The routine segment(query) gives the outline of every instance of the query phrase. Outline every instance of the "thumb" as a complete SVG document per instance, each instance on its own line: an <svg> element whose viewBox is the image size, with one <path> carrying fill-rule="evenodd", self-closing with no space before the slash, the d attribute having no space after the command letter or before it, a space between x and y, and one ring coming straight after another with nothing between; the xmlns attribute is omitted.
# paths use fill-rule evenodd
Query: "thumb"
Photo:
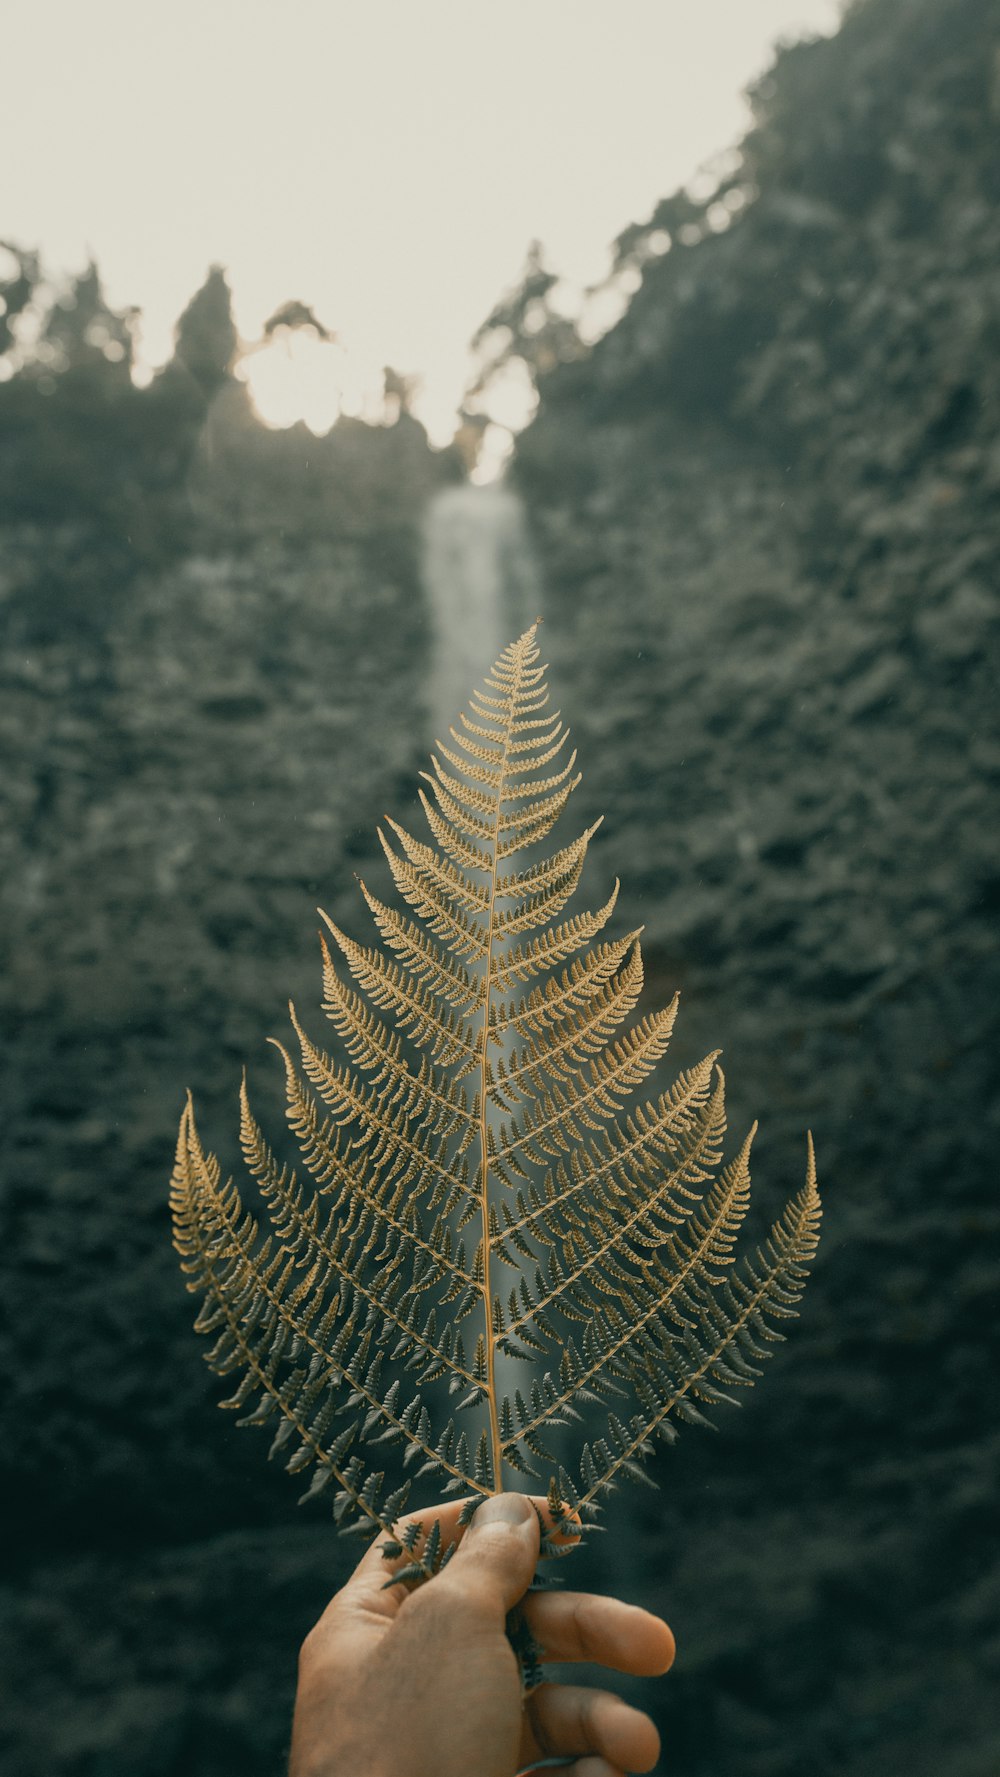
<svg viewBox="0 0 1000 1777"><path fill-rule="evenodd" d="M527 1496L516 1492L503 1492L486 1499L477 1511L440 1579L475 1595L494 1609L501 1619L518 1602L530 1585L539 1556L540 1530L537 1512Z"/></svg>

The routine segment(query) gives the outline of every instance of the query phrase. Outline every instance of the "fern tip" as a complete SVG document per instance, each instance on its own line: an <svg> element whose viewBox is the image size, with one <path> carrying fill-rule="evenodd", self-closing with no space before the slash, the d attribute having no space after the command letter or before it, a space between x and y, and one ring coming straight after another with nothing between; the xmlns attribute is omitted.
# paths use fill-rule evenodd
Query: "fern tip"
<svg viewBox="0 0 1000 1777"><path fill-rule="evenodd" d="M275 1047L281 1057L285 1067L287 1077L291 1075L293 1070L291 1058L287 1050L278 1038L268 1037L266 1040L270 1046Z"/></svg>

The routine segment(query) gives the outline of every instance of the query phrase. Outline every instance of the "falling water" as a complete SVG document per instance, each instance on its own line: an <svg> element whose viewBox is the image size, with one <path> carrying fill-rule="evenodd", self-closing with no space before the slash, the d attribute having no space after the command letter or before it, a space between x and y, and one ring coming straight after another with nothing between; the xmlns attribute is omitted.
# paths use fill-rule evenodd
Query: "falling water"
<svg viewBox="0 0 1000 1777"><path fill-rule="evenodd" d="M529 625L539 613L540 586L519 498L507 489L464 486L444 490L432 501L424 528L423 579L432 622L433 646L428 702L434 733L443 736L503 648Z"/></svg>
<svg viewBox="0 0 1000 1777"><path fill-rule="evenodd" d="M446 738L449 726L457 727L459 715L503 648L539 615L540 580L532 556L521 503L507 489L463 487L447 489L435 498L429 510L424 537L423 577L432 622L433 648L428 700L435 735ZM506 1392L519 1367L516 1361L499 1355L496 1374L501 1391ZM486 1116L496 1134L504 1113L489 1104ZM509 1036L492 1055L494 1062L511 1051Z"/></svg>

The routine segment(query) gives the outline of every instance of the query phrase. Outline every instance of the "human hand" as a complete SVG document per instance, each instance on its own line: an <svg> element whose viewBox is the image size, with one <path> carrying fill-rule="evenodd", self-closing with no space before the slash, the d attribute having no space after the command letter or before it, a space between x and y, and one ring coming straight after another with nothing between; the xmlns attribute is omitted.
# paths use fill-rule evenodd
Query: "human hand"
<svg viewBox="0 0 1000 1777"><path fill-rule="evenodd" d="M385 1587L386 1578L407 1559L386 1563L376 1542L307 1637L301 1652L289 1777L511 1777L547 1757L569 1758L572 1777L619 1777L625 1771L649 1772L659 1755L659 1737L652 1721L608 1691L545 1683L523 1700L519 1664L505 1633L506 1614L518 1601L534 1637L550 1661L590 1661L639 1676L666 1673L674 1656L674 1638L664 1621L615 1599L560 1590L526 1593L539 1555L539 1518L525 1495L505 1492L485 1501L464 1533L458 1525L461 1502L410 1515L428 1526L438 1519L445 1544L461 1538L453 1559L433 1580L412 1590L402 1583Z"/></svg>

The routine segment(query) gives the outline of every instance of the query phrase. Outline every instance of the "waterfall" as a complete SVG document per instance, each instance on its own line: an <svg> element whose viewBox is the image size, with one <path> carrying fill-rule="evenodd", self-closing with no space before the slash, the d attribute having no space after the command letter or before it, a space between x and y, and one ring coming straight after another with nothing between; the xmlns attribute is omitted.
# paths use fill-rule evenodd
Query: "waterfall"
<svg viewBox="0 0 1000 1777"><path fill-rule="evenodd" d="M423 545L423 581L432 623L432 666L428 691L428 709L434 733L447 738L447 730L504 647L539 615L540 581L532 556L521 501L504 487L477 488L465 485L444 490L431 501L425 523Z"/></svg>
<svg viewBox="0 0 1000 1777"><path fill-rule="evenodd" d="M503 648L525 630L540 613L540 579L534 563L521 504L516 495L504 488L463 486L447 489L435 497L429 509L424 532L423 578L432 624L432 665L427 696L434 734L446 740L449 726L457 727L459 715ZM500 1355L497 1366L498 1385L503 1393L521 1380L518 1361ZM503 1121L503 1112L489 1104L486 1115L495 1134ZM492 1054L494 1062L510 1054L510 1033Z"/></svg>

